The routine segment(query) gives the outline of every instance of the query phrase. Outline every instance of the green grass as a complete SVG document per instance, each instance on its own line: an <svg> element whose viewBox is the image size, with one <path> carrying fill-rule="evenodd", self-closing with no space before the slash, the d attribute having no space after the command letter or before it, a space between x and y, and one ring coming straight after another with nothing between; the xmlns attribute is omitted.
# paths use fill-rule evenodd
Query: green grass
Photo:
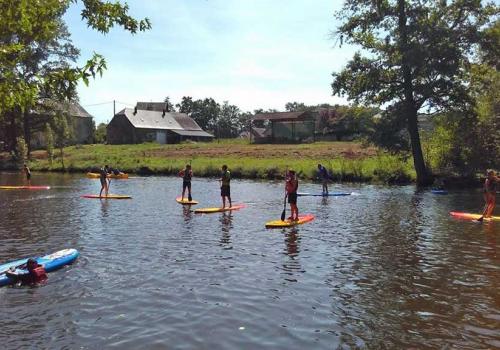
<svg viewBox="0 0 500 350"><path fill-rule="evenodd" d="M160 145L152 143L135 145L98 145L72 146L64 149L64 169L56 150L56 157L51 164L43 151L34 153L35 158L30 163L31 169L41 171L56 171L85 172L92 168L107 164L128 173L174 175L191 160L195 176L203 177L218 176L222 165L227 164L234 177L257 179L282 179L286 168L292 168L304 179L315 179L317 164L322 162L332 173L335 181L393 183L407 183L415 180L415 174L411 163L394 156L375 151L368 156L363 153L359 145L355 143L346 143L324 142L312 144L276 146L272 145L254 145L242 140L232 140L209 143L189 143L174 145ZM344 157L340 151L336 153L337 149L357 153L355 157ZM289 152L289 156L280 155L279 150Z"/></svg>

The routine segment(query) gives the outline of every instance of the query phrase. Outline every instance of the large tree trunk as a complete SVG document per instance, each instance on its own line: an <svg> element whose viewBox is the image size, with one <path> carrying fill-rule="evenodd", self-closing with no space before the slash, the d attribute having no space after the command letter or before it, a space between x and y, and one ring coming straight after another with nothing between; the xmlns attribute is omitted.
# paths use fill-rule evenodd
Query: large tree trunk
<svg viewBox="0 0 500 350"><path fill-rule="evenodd" d="M409 64L408 48L407 25L405 6L405 0L398 0L398 23L400 38L399 44L402 56L401 66L403 78L404 93L403 108L402 112L407 121L407 129L410 136L412 152L417 179L417 185L421 186L430 184L431 178L426 168L421 145L417 118L418 108L413 96L414 90L411 70Z"/></svg>

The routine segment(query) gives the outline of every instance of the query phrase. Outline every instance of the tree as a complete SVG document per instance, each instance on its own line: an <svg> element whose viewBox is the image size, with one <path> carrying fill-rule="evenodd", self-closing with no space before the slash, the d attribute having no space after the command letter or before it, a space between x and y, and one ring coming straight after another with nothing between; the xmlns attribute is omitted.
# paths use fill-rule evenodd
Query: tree
<svg viewBox="0 0 500 350"><path fill-rule="evenodd" d="M52 166L52 163L54 155L54 135L49 123L46 123L45 130L46 145L47 153L49 160L49 162Z"/></svg>
<svg viewBox="0 0 500 350"><path fill-rule="evenodd" d="M48 97L61 101L76 99L76 86L80 80L87 84L90 78L102 73L106 66L104 58L96 53L81 67L72 66L78 54L78 50L71 44L63 18L68 7L75 4L79 0L46 0L42 1L20 0L0 0L0 8L2 12L2 21L0 21L0 124L6 131L10 149L14 149L17 137L24 134L29 139L32 127L29 115L39 100ZM83 5L82 18L90 27L106 34L113 26L117 25L132 33L149 29L150 25L149 19L137 20L128 15L128 6L119 2L113 3L102 0L80 0Z"/></svg>
<svg viewBox="0 0 500 350"><path fill-rule="evenodd" d="M219 118L217 122L217 137L226 138L233 138L238 136L241 129L240 119L240 115L241 111L237 106L229 104L226 100L220 108Z"/></svg>
<svg viewBox="0 0 500 350"><path fill-rule="evenodd" d="M72 137L70 127L69 129L67 118L69 117L62 113L57 113L52 121L52 129L55 135L55 144L60 150L60 157L63 170L65 168L64 161L64 148Z"/></svg>
<svg viewBox="0 0 500 350"><path fill-rule="evenodd" d="M369 105L386 106L383 117L393 119L395 125L405 125L408 135L419 186L428 184L431 179L424 161L418 125L417 114L423 110L434 112L455 111L468 111L471 107L471 100L468 91L470 77L468 68L473 60L476 47L482 41L484 28L490 25L498 8L492 4L483 5L480 1L457 0L453 1L379 0L375 1L357 0L346 0L343 8L336 16L343 22L338 29L341 45L343 41L359 46L369 54L365 56L358 52L341 72L333 74L334 80L332 84L333 94L347 95L349 99Z"/></svg>
<svg viewBox="0 0 500 350"><path fill-rule="evenodd" d="M95 134L95 143L104 143L106 142L107 128L107 124L103 123L99 123L96 129Z"/></svg>
<svg viewBox="0 0 500 350"><path fill-rule="evenodd" d="M167 105L167 112L175 112L175 107L170 101L170 97L168 96L166 97L165 97L164 101Z"/></svg>

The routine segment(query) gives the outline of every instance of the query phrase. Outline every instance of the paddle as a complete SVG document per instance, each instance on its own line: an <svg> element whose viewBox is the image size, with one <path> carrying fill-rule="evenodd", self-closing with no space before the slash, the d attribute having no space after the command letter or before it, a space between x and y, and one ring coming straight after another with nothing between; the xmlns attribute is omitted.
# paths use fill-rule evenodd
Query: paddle
<svg viewBox="0 0 500 350"><path fill-rule="evenodd" d="M285 194L284 201L284 206L283 210L281 214L281 221L284 221L285 220L286 212L286 202L287 194Z"/></svg>

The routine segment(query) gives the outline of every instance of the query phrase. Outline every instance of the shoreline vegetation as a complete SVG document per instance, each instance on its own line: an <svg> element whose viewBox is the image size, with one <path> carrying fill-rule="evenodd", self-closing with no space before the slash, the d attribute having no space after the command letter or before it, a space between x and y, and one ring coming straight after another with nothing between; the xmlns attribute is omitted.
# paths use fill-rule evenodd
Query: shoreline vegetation
<svg viewBox="0 0 500 350"><path fill-rule="evenodd" d="M33 151L28 163L32 171L85 173L106 164L127 173L142 175L175 175L188 163L192 164L195 176L202 177L218 176L222 165L227 164L234 178L259 179L282 179L286 168L293 168L303 180L315 180L318 162L322 164L331 172L333 182L349 182L395 184L409 184L415 182L416 177L411 158L404 159L384 152L372 147L365 147L359 142L320 142L305 144L251 144L246 140L222 140L205 143L188 142L179 144L162 145L155 143L148 143L132 145L107 145L101 144L72 146L64 148L64 163L57 152L51 163L45 150ZM10 160L10 155L4 152L0 157L0 170L15 170L19 165Z"/></svg>

